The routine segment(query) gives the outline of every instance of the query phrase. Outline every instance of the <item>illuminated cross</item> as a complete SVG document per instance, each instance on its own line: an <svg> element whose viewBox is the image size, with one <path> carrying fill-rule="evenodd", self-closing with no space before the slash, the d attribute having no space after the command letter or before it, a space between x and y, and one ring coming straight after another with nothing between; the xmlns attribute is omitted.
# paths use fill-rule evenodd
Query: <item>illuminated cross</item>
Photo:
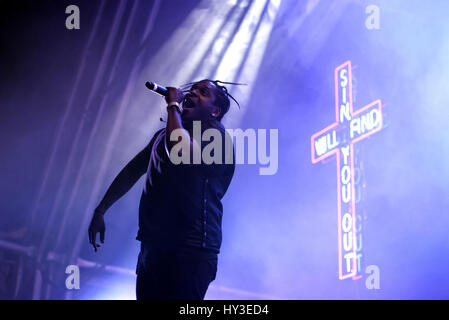
<svg viewBox="0 0 449 320"><path fill-rule="evenodd" d="M357 276L360 272L360 256L357 251L356 206L354 172L354 144L359 141L382 129L382 118L381 101L377 100L354 112L352 97L352 79L351 62L347 61L335 69L335 102L336 122L311 136L311 157L312 163L316 163L335 154L337 162L338 227L339 278L344 279Z"/></svg>

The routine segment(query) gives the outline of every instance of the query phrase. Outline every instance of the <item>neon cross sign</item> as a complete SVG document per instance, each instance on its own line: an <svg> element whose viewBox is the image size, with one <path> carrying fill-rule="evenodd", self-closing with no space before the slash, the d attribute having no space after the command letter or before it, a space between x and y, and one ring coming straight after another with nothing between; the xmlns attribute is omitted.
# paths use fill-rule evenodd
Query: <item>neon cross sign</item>
<svg viewBox="0 0 449 320"><path fill-rule="evenodd" d="M354 112L352 97L352 78L351 61L347 61L335 69L335 102L336 122L311 136L311 159L314 164L335 154L337 162L338 218L338 243L339 265L339 279L343 280L351 277L355 278L360 271L357 266L360 266L360 257L357 253L357 244L355 184L354 155L354 144L381 130L383 125L381 100L377 100Z"/></svg>

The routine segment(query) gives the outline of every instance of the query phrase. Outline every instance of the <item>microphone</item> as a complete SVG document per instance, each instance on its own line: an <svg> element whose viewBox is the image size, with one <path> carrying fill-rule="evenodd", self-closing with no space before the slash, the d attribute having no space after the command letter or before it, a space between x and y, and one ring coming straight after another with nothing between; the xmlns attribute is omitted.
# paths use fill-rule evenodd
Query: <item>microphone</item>
<svg viewBox="0 0 449 320"><path fill-rule="evenodd" d="M148 80L145 84L146 87L152 91L159 94L163 96L167 96L168 91L166 87L161 86L153 82L148 82Z"/></svg>

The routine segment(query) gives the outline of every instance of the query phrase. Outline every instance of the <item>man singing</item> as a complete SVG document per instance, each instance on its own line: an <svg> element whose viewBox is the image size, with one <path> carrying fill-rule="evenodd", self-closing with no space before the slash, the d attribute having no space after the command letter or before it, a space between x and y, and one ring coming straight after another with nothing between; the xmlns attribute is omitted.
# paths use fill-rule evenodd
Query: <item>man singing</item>
<svg viewBox="0 0 449 320"><path fill-rule="evenodd" d="M100 232L100 242L104 243L105 226L103 216L110 206L127 192L145 172L146 178L139 206L139 228L137 239L142 243L136 270L137 276L136 291L137 299L174 299L203 300L210 283L215 279L217 270L217 257L221 246L222 234L221 230L223 209L221 201L229 186L235 169L234 161L225 161L226 149L226 139L231 139L220 122L230 107L229 96L235 101L221 81L203 80L193 84L186 95L181 89L169 87L166 98L167 106L167 118L166 127L157 131L147 146L130 161L115 178L95 211L89 227L89 240L96 252L100 245L96 243L96 234ZM193 161L196 155L201 155L206 143L195 138L194 129L196 124L201 124L201 133L208 129L217 129L221 137L223 161L208 164L203 161ZM177 164L173 161L173 155L182 156L185 152L189 161ZM184 145L179 141L187 141Z"/></svg>

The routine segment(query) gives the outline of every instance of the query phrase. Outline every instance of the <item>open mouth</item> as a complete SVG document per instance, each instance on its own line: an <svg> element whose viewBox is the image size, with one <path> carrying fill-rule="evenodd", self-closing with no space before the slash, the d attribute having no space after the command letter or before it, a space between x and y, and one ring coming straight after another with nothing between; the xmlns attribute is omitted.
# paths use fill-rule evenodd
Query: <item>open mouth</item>
<svg viewBox="0 0 449 320"><path fill-rule="evenodd" d="M195 106L194 102L192 101L191 96L192 95L188 94L184 97L182 105L184 109L185 108L194 108Z"/></svg>

